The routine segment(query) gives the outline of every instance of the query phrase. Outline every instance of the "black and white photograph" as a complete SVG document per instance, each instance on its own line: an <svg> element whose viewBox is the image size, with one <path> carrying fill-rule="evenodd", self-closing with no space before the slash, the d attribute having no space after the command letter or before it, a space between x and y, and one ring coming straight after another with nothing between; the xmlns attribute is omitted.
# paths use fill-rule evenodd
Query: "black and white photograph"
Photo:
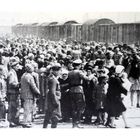
<svg viewBox="0 0 140 140"><path fill-rule="evenodd" d="M0 128L5 129L26 129L24 128L32 129L36 128L47 129L76 129L80 130L87 129L125 129L140 128L140 11L135 10L134 6L131 10L122 11L125 9L120 0L120 11L119 4L111 3L112 9L108 10L106 2L101 0L98 2L78 1L70 0L39 0L22 0L20 1L14 0L10 2L6 0L1 4L0 15ZM112 8L115 7L115 12Z"/></svg>

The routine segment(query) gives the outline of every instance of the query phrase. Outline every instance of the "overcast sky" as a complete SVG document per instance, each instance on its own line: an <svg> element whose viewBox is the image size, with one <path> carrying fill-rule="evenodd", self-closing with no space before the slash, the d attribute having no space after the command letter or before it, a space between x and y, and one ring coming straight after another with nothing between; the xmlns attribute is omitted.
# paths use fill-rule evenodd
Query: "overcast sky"
<svg viewBox="0 0 140 140"><path fill-rule="evenodd" d="M0 11L0 25L13 25L19 23L32 23L36 22L40 23L45 22L50 22L55 21L62 22L70 20L75 20L81 23L89 19L109 18L118 23L136 22L140 21L140 10L139 6L140 4L139 0L4 0L0 0L1 4Z"/></svg>

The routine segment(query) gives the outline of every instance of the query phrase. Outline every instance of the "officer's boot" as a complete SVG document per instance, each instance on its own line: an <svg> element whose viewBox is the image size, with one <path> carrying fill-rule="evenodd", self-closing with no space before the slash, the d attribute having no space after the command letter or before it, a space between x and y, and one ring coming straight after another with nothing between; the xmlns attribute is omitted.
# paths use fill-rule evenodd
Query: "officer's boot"
<svg viewBox="0 0 140 140"><path fill-rule="evenodd" d="M48 127L48 123L43 123L43 128L47 128Z"/></svg>
<svg viewBox="0 0 140 140"><path fill-rule="evenodd" d="M56 119L55 117L51 119L52 125L51 123L51 128L57 128L57 124L58 122L57 117Z"/></svg>
<svg viewBox="0 0 140 140"><path fill-rule="evenodd" d="M47 128L48 127L49 121L45 120L44 119L43 128Z"/></svg>
<svg viewBox="0 0 140 140"><path fill-rule="evenodd" d="M85 128L79 124L81 124L81 121L82 111L78 111L76 121L76 127L79 128Z"/></svg>
<svg viewBox="0 0 140 140"><path fill-rule="evenodd" d="M76 122L75 124L74 122L72 125L72 128L76 128L77 126Z"/></svg>
<svg viewBox="0 0 140 140"><path fill-rule="evenodd" d="M57 128L57 123L53 123L51 126L51 128Z"/></svg>

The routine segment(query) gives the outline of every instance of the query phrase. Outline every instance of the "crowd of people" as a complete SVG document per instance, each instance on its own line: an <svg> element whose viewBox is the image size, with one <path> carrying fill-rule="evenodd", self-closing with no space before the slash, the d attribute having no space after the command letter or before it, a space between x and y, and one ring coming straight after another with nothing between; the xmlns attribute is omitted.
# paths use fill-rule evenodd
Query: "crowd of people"
<svg viewBox="0 0 140 140"><path fill-rule="evenodd" d="M40 113L45 115L43 124L43 128L47 128L51 122L51 128L56 128L59 122L72 122L72 128L82 128L81 123L99 125L103 125L110 128L115 128L114 120L118 118L121 114L124 121L125 128L129 128L125 114L127 108L125 106L123 102L124 95L128 95L130 92L130 97L131 105L140 108L140 62L139 45L135 44L130 46L126 44L115 44L91 42L82 42L65 40L55 41L51 41L43 39L27 37L10 37L1 38L0 49L0 122L7 121L9 122L9 127L15 127L22 124L23 127L31 127L36 115ZM21 107L23 110L23 121L20 120L20 113ZM134 95L137 94L137 103L134 102ZM93 120L93 116L97 118Z"/></svg>

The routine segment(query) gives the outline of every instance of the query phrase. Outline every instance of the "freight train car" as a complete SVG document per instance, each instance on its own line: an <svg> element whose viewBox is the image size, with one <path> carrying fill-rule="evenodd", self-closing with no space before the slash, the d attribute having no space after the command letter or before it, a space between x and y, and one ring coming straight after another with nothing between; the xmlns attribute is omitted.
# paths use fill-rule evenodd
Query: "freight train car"
<svg viewBox="0 0 140 140"><path fill-rule="evenodd" d="M101 42L118 43L122 43L131 44L138 43L139 45L140 41L140 24L138 23L125 23L121 24L117 24L107 25L102 25L102 24L96 27L95 31L96 33L97 38L94 38L95 41Z"/></svg>
<svg viewBox="0 0 140 140"><path fill-rule="evenodd" d="M115 23L115 22L109 19L105 18L101 19L99 19L89 20L83 23L82 30L82 37L83 41L98 41L102 42L103 41L105 36L105 32L107 32L107 31L103 29L105 28L101 28L98 26L103 25L114 25Z"/></svg>
<svg viewBox="0 0 140 140"><path fill-rule="evenodd" d="M64 28L64 37L63 38L70 40L78 40L76 41L81 40L81 23L80 25L77 21L71 20L72 21L68 21L63 24L65 25L62 25L62 28Z"/></svg>
<svg viewBox="0 0 140 140"><path fill-rule="evenodd" d="M39 23L29 24L18 24L12 27L12 32L17 35L30 36L37 36L41 38L52 40L57 41L55 40L65 39L81 41L95 41L99 42L116 43L122 43L122 42L127 44L140 43L140 23L129 23L115 24L115 22L109 19L105 18L97 20L89 20L81 24L76 21L68 21L64 23L53 22L49 23L37 24Z"/></svg>

